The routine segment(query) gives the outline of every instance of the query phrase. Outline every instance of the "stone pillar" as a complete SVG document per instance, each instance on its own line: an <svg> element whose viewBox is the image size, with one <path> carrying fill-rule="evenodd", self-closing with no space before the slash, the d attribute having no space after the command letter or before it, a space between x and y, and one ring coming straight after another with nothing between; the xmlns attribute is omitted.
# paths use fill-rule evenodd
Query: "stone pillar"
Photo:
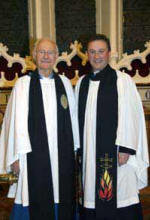
<svg viewBox="0 0 150 220"><path fill-rule="evenodd" d="M120 57L122 53L122 3L123 5L122 0L96 0L96 31L97 33L101 33L107 35L110 39L112 51L111 61L110 61L112 65L116 63L116 62Z"/></svg>
<svg viewBox="0 0 150 220"><path fill-rule="evenodd" d="M117 39L118 41L117 20L117 0L111 0L110 3L110 34L111 50L111 64L113 65L117 62L118 56L118 44Z"/></svg>
<svg viewBox="0 0 150 220"><path fill-rule="evenodd" d="M35 40L44 37L48 37L55 41L56 40L55 21L55 0L28 0L29 14L29 23L30 45L30 49L32 49L33 43Z"/></svg>

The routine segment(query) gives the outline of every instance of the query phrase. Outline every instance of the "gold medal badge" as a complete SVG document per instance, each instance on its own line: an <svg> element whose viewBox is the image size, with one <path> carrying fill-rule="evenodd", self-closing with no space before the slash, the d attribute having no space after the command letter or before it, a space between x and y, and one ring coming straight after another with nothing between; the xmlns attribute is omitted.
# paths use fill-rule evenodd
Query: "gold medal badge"
<svg viewBox="0 0 150 220"><path fill-rule="evenodd" d="M63 94L61 97L61 101L60 99L61 103L61 104L65 110L66 108L67 110L68 104L67 97Z"/></svg>

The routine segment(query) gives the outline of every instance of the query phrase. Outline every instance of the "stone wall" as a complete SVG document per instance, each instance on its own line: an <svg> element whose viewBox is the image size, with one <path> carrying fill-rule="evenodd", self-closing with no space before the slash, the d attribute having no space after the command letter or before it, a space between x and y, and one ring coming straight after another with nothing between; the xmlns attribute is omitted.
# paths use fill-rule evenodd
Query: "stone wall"
<svg viewBox="0 0 150 220"><path fill-rule="evenodd" d="M28 0L8 0L4 1L2 0L0 4L0 42L7 46L9 49L9 54L18 53L22 56L24 57L24 56L29 54L29 44L28 17Z"/></svg>
<svg viewBox="0 0 150 220"><path fill-rule="evenodd" d="M127 0L123 0L123 21L124 19L123 28L123 50L124 52L133 53L134 50L139 49L142 51L146 48L144 46L145 42L150 40L150 0Z"/></svg>
<svg viewBox="0 0 150 220"><path fill-rule="evenodd" d="M68 48L71 42L74 42L74 40L78 40L82 42L84 44L89 34L97 32L96 31L96 26L95 5L95 0L55 0L55 4L56 22L56 35L57 43L59 47L60 51L65 51L69 49L70 48Z"/></svg>

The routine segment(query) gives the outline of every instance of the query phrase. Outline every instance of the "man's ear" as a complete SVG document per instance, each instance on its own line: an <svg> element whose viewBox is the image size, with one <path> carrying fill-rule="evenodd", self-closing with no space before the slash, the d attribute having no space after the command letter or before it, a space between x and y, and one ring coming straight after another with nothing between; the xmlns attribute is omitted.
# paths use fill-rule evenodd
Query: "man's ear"
<svg viewBox="0 0 150 220"><path fill-rule="evenodd" d="M87 60L89 60L88 53L88 51L85 51L85 55L87 58Z"/></svg>
<svg viewBox="0 0 150 220"><path fill-rule="evenodd" d="M59 56L59 53L57 51L55 57L56 55L56 60Z"/></svg>
<svg viewBox="0 0 150 220"><path fill-rule="evenodd" d="M107 52L109 53L109 62L111 58L111 51Z"/></svg>
<svg viewBox="0 0 150 220"><path fill-rule="evenodd" d="M36 51L34 50L33 49L32 54L33 60L36 61Z"/></svg>

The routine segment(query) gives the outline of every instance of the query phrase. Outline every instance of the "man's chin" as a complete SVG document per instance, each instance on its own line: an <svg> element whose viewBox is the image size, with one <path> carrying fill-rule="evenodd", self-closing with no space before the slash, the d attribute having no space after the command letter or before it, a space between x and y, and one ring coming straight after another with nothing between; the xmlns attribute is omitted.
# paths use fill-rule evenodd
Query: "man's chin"
<svg viewBox="0 0 150 220"><path fill-rule="evenodd" d="M51 72L53 68L48 66L49 67L41 67L37 68L39 69L39 71L47 72Z"/></svg>
<svg viewBox="0 0 150 220"><path fill-rule="evenodd" d="M101 66L97 66L99 67L93 67L94 72L95 71L99 71L103 69L103 67Z"/></svg>
<svg viewBox="0 0 150 220"><path fill-rule="evenodd" d="M106 65L102 64L104 65L93 65L93 69L94 71L98 71L99 69L99 71L105 68L107 64Z"/></svg>
<svg viewBox="0 0 150 220"><path fill-rule="evenodd" d="M47 70L52 69L52 67L48 65L44 65L40 66L40 69L43 70Z"/></svg>

